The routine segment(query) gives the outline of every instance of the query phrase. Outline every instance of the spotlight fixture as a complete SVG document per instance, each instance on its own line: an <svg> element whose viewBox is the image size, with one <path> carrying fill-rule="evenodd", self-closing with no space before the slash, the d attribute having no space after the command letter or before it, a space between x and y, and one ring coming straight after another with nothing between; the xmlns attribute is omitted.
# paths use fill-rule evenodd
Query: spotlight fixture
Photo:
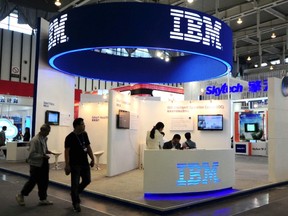
<svg viewBox="0 0 288 216"><path fill-rule="evenodd" d="M249 55L247 58L247 61L251 61L251 57Z"/></svg>
<svg viewBox="0 0 288 216"><path fill-rule="evenodd" d="M160 51L156 51L156 56L160 58L162 57L163 53Z"/></svg>
<svg viewBox="0 0 288 216"><path fill-rule="evenodd" d="M237 22L238 24L242 24L242 22L243 22L241 18L238 18Z"/></svg>
<svg viewBox="0 0 288 216"><path fill-rule="evenodd" d="M190 4L194 2L194 0L188 0L186 1Z"/></svg>
<svg viewBox="0 0 288 216"><path fill-rule="evenodd" d="M54 4L59 7L60 5L61 7L61 4L60 0L56 0Z"/></svg>
<svg viewBox="0 0 288 216"><path fill-rule="evenodd" d="M274 69L272 65L270 66L270 70L273 70Z"/></svg>
<svg viewBox="0 0 288 216"><path fill-rule="evenodd" d="M276 34L273 32L271 36L272 39L276 38Z"/></svg>

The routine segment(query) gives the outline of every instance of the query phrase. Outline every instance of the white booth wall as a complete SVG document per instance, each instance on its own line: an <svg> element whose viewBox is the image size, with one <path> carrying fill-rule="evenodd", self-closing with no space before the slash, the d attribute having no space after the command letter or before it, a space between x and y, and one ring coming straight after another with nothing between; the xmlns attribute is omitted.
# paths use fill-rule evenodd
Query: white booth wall
<svg viewBox="0 0 288 216"><path fill-rule="evenodd" d="M60 111L60 126L51 126L51 131L48 137L48 146L49 150L57 151L62 153L59 158L59 161L64 161L64 143L65 138L73 129L72 124L74 117L74 92L75 80L73 76L62 73L55 70L50 67L47 63L48 34L48 29L49 23L41 18L41 31L37 33L40 34L40 40L38 70L38 76L36 84L37 84L36 100L35 121L35 135L39 132L41 125L45 123L45 110ZM54 162L54 158L50 158L50 163Z"/></svg>
<svg viewBox="0 0 288 216"><path fill-rule="evenodd" d="M181 143L185 141L184 133L191 132L191 139L196 142L197 148L204 149L223 149L230 148L230 129L231 131L230 122L230 102L226 100L215 100L203 101L195 100L193 101L169 102L147 101L141 101L140 106L140 121L141 123L139 129L139 140L145 144L147 131L150 131L155 124L159 121L163 122L165 126L163 131L165 132L164 139L168 141L172 139L173 135L177 133L181 135ZM197 120L198 114L223 114L223 123L224 127L223 131L201 131L197 129Z"/></svg>
<svg viewBox="0 0 288 216"><path fill-rule="evenodd" d="M112 176L135 169L139 166L139 143L137 142L137 138L139 131L139 101L136 97L132 97L129 95L124 95L119 92L111 91L109 93L109 109L108 122L108 138L107 157L108 161L107 166L107 175ZM116 116L120 110L130 111L130 129L116 129Z"/></svg>
<svg viewBox="0 0 288 216"><path fill-rule="evenodd" d="M84 118L93 151L104 150L104 154L100 158L100 163L107 163L107 176L113 176L138 168L143 161L143 151L146 146L146 135L158 121L162 121L165 125L164 131L165 135L164 140L170 141L176 132L182 136L181 142L185 141L184 134L188 131L192 133L192 138L196 143L198 149L230 149L230 136L231 132L230 119L230 102L226 100L192 101L165 102L159 101L140 100L141 98L123 94L115 91L109 91L109 103L101 102L101 99L95 95L91 95L89 99L85 99L81 96L81 104L79 108L79 116ZM198 114L222 114L224 119L224 127L223 131L199 131L197 128L197 118ZM116 129L116 116L120 110L130 111L130 129ZM105 111L108 105L108 112ZM108 122L105 120L108 115Z"/></svg>
<svg viewBox="0 0 288 216"><path fill-rule="evenodd" d="M269 139L268 144L268 161L269 177L269 181L276 182L288 180L288 156L287 158L288 150L288 144L287 146L288 135L287 131L288 125L288 97L283 97L281 90L282 80L278 78L269 78L268 81L269 90L268 93L268 135Z"/></svg>
<svg viewBox="0 0 288 216"><path fill-rule="evenodd" d="M107 164L107 156L108 122L108 102L102 99L102 96L97 95L85 94L81 94L80 104L79 109L79 117L83 118L85 123L85 130L87 131L89 138L91 147L93 152L100 151L104 151L104 154L100 157L99 164Z"/></svg>

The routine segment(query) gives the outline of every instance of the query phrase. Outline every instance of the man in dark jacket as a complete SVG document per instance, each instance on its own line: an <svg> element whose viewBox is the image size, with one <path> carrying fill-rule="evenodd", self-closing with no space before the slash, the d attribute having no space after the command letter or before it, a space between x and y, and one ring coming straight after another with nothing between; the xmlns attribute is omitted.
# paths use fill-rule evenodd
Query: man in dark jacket
<svg viewBox="0 0 288 216"><path fill-rule="evenodd" d="M169 141L164 143L163 148L164 149L181 149L181 145L180 142L181 136L179 134L175 134L173 137L173 139Z"/></svg>

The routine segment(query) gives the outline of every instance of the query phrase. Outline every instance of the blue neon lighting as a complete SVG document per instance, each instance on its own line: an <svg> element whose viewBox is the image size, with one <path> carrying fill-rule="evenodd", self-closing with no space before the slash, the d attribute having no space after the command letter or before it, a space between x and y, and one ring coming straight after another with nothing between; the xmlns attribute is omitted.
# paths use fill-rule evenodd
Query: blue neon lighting
<svg viewBox="0 0 288 216"><path fill-rule="evenodd" d="M219 162L213 162L211 168L208 162L203 162L202 164L202 168L204 171L202 182L202 184L206 184L210 183L210 182L215 184L220 183L220 179L218 178L217 173L219 165Z"/></svg>
<svg viewBox="0 0 288 216"><path fill-rule="evenodd" d="M235 189L229 188L225 188L227 189L224 189L206 192L194 192L184 193L178 194L180 193L174 194L159 194L145 193L144 196L146 200L161 201L165 201L169 200L174 201L179 201L188 200L198 202L202 199L216 198L214 199L230 195L231 194L239 192L240 191Z"/></svg>
<svg viewBox="0 0 288 216"><path fill-rule="evenodd" d="M189 170L190 177L187 181L187 186L192 186L201 184L202 177L201 174L201 170L202 168L199 163L189 163L188 162L187 167Z"/></svg>
<svg viewBox="0 0 288 216"><path fill-rule="evenodd" d="M177 187L178 186L195 186L201 184L205 185L210 184L217 184L221 182L221 181L218 176L218 172L219 162L213 162L210 167L209 162L203 162L202 164L198 163L178 163L176 166L178 170L178 178L176 182ZM189 174L186 178L185 172L189 170Z"/></svg>
<svg viewBox="0 0 288 216"><path fill-rule="evenodd" d="M187 180L185 180L185 170L187 166L187 164L185 163L181 164L183 163L179 163L178 165L177 163L177 167L179 172L179 177L177 181L177 185L180 186L186 186L187 184Z"/></svg>
<svg viewBox="0 0 288 216"><path fill-rule="evenodd" d="M232 68L232 31L225 23L212 16L193 10L161 4L152 4L142 3L122 2L120 3L98 4L76 8L61 14L51 21L49 31L48 59L51 66L57 70L67 73L85 77L114 81L152 83L170 83L206 80L223 76L230 72ZM108 49L111 48L141 48L155 50L162 50L185 53L185 56L171 57L169 62L154 58L132 58L95 52L92 50ZM171 38L178 29L183 35L183 39ZM170 15L176 11L176 15Z"/></svg>

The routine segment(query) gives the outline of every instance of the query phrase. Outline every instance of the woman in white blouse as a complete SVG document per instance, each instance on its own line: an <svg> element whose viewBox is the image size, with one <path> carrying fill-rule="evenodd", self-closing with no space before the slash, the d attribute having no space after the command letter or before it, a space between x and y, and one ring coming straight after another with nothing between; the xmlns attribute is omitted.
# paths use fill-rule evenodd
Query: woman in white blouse
<svg viewBox="0 0 288 216"><path fill-rule="evenodd" d="M147 149L161 149L164 141L163 140L163 134L161 134L164 128L164 124L162 122L158 122L152 129L152 130L147 132L146 143Z"/></svg>

